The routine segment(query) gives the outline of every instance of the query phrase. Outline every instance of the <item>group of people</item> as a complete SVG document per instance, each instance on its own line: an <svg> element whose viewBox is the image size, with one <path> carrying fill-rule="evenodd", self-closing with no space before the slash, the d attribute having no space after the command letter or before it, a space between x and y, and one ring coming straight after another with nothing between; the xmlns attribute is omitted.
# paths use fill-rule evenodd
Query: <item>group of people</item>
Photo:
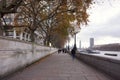
<svg viewBox="0 0 120 80"><path fill-rule="evenodd" d="M58 52L59 53L64 52L62 53L67 53L67 49L65 48L61 48L63 49L59 49Z"/></svg>
<svg viewBox="0 0 120 80"><path fill-rule="evenodd" d="M74 59L75 57L76 51L77 49L75 44L71 51L72 58ZM64 53L68 52L67 51L67 49L63 48L64 49L59 49L58 52L59 53L63 52Z"/></svg>

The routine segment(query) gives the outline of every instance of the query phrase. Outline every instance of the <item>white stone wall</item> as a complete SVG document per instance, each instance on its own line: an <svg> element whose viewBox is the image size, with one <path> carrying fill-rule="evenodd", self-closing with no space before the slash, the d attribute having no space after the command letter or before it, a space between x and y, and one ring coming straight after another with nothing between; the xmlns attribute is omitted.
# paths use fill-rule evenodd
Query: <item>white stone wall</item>
<svg viewBox="0 0 120 80"><path fill-rule="evenodd" d="M21 41L6 39L0 37L0 78L16 70L26 66L46 56L55 52L57 50L54 48L47 47L43 46L37 45L34 44L34 54L32 50L33 47L31 43L19 42Z"/></svg>

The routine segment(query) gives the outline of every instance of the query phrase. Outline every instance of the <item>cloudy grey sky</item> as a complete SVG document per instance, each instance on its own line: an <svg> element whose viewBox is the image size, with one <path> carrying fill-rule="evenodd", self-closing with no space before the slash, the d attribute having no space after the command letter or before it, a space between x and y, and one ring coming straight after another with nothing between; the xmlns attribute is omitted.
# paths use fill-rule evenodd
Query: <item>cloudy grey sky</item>
<svg viewBox="0 0 120 80"><path fill-rule="evenodd" d="M94 8L90 9L89 11L90 15L89 19L90 21L88 25L89 26L84 27L83 26L81 30L77 35L77 45L79 48L79 43L81 39L82 45L82 47L88 47L89 45L89 38L93 37L95 41L95 45L103 44L116 43L120 43L120 0L113 0L113 1L111 0L109 3L109 0L105 0L104 3L99 3L94 5ZM71 43L69 44L73 45L74 43L74 39L71 39Z"/></svg>

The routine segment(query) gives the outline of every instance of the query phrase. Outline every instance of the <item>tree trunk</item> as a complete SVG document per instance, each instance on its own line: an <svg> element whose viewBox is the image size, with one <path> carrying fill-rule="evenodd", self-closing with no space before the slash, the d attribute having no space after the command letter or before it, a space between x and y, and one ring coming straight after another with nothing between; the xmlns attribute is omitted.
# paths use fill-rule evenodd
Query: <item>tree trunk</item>
<svg viewBox="0 0 120 80"><path fill-rule="evenodd" d="M34 31L33 29L31 32L31 42L35 42Z"/></svg>
<svg viewBox="0 0 120 80"><path fill-rule="evenodd" d="M32 45L31 45L32 47L31 50L33 54L35 52L35 48L34 44L35 40L34 34L34 30L32 30L31 33L31 39Z"/></svg>
<svg viewBox="0 0 120 80"><path fill-rule="evenodd" d="M3 28L1 19L2 17L0 12L0 36L3 36L3 29L1 28Z"/></svg>
<svg viewBox="0 0 120 80"><path fill-rule="evenodd" d="M46 35L46 38L44 40L44 45L49 46L50 40L50 35Z"/></svg>

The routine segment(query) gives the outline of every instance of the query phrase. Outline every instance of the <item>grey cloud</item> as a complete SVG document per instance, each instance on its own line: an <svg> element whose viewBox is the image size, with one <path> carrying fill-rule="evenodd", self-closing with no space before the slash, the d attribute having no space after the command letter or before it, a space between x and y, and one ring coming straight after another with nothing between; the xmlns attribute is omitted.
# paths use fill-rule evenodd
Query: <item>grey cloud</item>
<svg viewBox="0 0 120 80"><path fill-rule="evenodd" d="M97 25L92 26L92 28L88 29L92 31L90 32L89 30L88 33L87 32L85 33L89 36L94 35L94 37L108 36L116 37L120 37L120 15L117 16L110 20L106 23L105 24ZM93 29L94 30L92 30L92 29Z"/></svg>

